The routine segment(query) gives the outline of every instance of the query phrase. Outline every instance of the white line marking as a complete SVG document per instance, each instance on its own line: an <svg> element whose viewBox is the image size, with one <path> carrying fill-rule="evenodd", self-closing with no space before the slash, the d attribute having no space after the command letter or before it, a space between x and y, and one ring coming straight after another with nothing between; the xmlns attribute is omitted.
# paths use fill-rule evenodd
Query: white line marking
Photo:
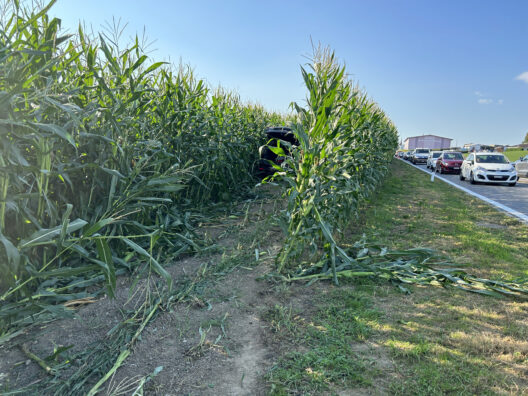
<svg viewBox="0 0 528 396"><path fill-rule="evenodd" d="M473 196L487 203L492 205L505 212L521 220L526 223L528 223L528 216L524 214L493 200L486 197L473 191L459 185L436 174L434 177L439 179L463 191L468 194ZM401 161L426 173L430 174L429 170L424 169L406 161L400 158Z"/></svg>

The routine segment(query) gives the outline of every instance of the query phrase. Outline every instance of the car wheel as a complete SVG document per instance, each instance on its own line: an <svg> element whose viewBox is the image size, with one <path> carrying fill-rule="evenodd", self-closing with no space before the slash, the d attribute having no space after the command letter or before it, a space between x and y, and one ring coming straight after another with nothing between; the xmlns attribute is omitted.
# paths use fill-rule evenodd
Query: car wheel
<svg viewBox="0 0 528 396"><path fill-rule="evenodd" d="M476 184L476 181L475 181L473 173L471 171L470 176L470 183L472 184Z"/></svg>
<svg viewBox="0 0 528 396"><path fill-rule="evenodd" d="M462 173L462 170L459 174L459 178L462 182L463 180L464 182L465 178Z"/></svg>

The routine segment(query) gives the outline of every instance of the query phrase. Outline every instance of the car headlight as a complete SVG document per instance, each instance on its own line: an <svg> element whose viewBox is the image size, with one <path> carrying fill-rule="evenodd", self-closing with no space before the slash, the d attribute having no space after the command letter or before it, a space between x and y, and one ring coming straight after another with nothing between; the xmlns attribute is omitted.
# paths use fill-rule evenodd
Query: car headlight
<svg viewBox="0 0 528 396"><path fill-rule="evenodd" d="M514 166L510 166L509 172L510 170L510 172L515 171L515 167Z"/></svg>
<svg viewBox="0 0 528 396"><path fill-rule="evenodd" d="M478 166L475 168L475 171L485 171L485 168Z"/></svg>

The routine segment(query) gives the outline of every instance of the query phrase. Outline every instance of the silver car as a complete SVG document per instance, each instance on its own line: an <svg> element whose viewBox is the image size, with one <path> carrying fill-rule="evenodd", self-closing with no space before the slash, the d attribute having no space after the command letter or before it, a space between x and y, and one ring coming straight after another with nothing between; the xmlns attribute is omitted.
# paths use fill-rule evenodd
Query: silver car
<svg viewBox="0 0 528 396"><path fill-rule="evenodd" d="M528 155L524 155L526 156L520 158L519 160L512 163L512 165L514 165L516 170L519 177L528 177Z"/></svg>
<svg viewBox="0 0 528 396"><path fill-rule="evenodd" d="M422 163L427 163L427 159L430 152L430 150L425 148L417 148L412 152L411 161L413 164Z"/></svg>

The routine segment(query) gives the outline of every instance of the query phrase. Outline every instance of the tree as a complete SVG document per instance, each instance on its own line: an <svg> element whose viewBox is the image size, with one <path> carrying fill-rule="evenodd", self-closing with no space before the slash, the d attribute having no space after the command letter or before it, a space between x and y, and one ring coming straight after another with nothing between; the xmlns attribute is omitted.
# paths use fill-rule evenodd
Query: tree
<svg viewBox="0 0 528 396"><path fill-rule="evenodd" d="M527 132L524 139L522 143L524 144L528 144L528 132Z"/></svg>

